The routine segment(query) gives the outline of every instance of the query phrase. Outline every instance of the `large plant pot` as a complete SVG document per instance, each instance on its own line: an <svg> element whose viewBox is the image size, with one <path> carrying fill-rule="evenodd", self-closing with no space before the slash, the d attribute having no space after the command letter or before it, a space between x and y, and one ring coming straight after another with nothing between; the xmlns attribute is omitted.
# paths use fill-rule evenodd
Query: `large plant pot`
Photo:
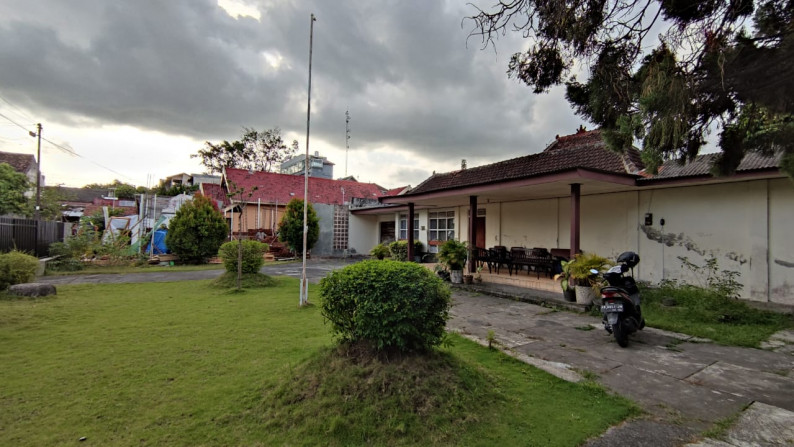
<svg viewBox="0 0 794 447"><path fill-rule="evenodd" d="M461 270L451 270L450 273L450 279L452 283L458 284L462 284L463 282L463 271Z"/></svg>
<svg viewBox="0 0 794 447"><path fill-rule="evenodd" d="M570 302L575 302L576 300L576 292L574 288L572 287L568 287L568 289L563 291L563 296L565 301Z"/></svg>
<svg viewBox="0 0 794 447"><path fill-rule="evenodd" d="M595 298L596 294L592 288L588 286L580 286L575 286L576 302L580 304L591 304Z"/></svg>

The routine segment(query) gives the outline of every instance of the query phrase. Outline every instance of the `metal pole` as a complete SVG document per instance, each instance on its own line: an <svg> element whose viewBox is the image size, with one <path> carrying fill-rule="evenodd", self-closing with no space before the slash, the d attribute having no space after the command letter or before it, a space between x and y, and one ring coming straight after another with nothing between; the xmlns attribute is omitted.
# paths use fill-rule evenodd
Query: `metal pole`
<svg viewBox="0 0 794 447"><path fill-rule="evenodd" d="M303 220L302 269L302 273L300 291L300 298L299 305L302 306L308 304L308 283L306 273L307 239L308 226L307 224L308 188L309 152L310 119L311 99L311 76L312 58L313 36L313 24L316 20L314 14L311 14L310 23L310 38L309 61L308 94L307 119L306 151L304 165L304 197Z"/></svg>

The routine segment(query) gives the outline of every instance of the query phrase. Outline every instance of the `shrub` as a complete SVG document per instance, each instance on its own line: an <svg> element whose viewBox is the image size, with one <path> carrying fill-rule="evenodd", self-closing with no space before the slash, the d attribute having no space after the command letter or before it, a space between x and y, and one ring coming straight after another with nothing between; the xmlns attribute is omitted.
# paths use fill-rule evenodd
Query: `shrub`
<svg viewBox="0 0 794 447"><path fill-rule="evenodd" d="M292 199L287 205L284 215L279 225L279 240L287 244L294 253L302 253L303 249L303 200L299 199ZM311 203L307 203L307 208L307 252L311 249L317 241L319 237L319 219L316 214Z"/></svg>
<svg viewBox="0 0 794 447"><path fill-rule="evenodd" d="M333 332L342 342L369 342L378 350L397 349L401 351L419 351L426 350L441 343L450 305L450 292L448 287L429 270L417 264L394 261L380 261L370 260L351 265L341 270L333 272L320 281L321 311L325 319L331 323Z"/></svg>
<svg viewBox="0 0 794 447"><path fill-rule="evenodd" d="M11 251L10 253L0 254L0 290L4 290L12 285L24 283L32 281L39 263L36 257L17 251Z"/></svg>
<svg viewBox="0 0 794 447"><path fill-rule="evenodd" d="M390 250L386 245L382 244L377 244L370 252L370 254L380 260L382 260L386 257L390 255Z"/></svg>
<svg viewBox="0 0 794 447"><path fill-rule="evenodd" d="M392 242L389 246L389 249L392 259L396 261L406 261L408 253L408 245L406 240L402 240Z"/></svg>
<svg viewBox="0 0 794 447"><path fill-rule="evenodd" d="M254 240L244 240L242 243L242 273L257 273L262 266L264 262L263 256L269 248L267 244ZM237 273L240 241L232 241L222 244L219 250L219 255L222 259L227 272Z"/></svg>
<svg viewBox="0 0 794 447"><path fill-rule="evenodd" d="M166 244L184 263L198 264L217 254L220 247L227 235L228 229L225 219L212 200L198 194L194 199L182 205L170 221L169 228L166 238Z"/></svg>

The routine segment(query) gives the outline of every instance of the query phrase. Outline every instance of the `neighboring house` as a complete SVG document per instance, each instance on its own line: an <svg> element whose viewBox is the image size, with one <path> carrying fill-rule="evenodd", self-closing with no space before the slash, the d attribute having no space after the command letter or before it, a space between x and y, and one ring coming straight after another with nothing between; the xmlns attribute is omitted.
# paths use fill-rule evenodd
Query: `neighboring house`
<svg viewBox="0 0 794 447"><path fill-rule="evenodd" d="M613 258L627 249L638 253L642 260L635 270L636 278L654 283L664 279L698 281L682 264L679 256L700 265L713 256L722 270L739 271L738 281L744 284L742 299L794 305L794 239L789 235L794 217L794 184L779 169L780 157L765 157L754 153L745 157L734 176L713 177L708 173L715 154L703 155L683 167L674 161L666 162L655 176L646 172L636 149L622 156L607 150L599 131L581 131L577 134L559 137L542 152L484 166L436 174L406 193L380 198L380 202L397 208L363 207L353 210L350 224L351 242L364 251L387 238L407 239L412 236L433 248L449 238L472 242L478 247L513 246L555 248L571 253L581 250Z"/></svg>
<svg viewBox="0 0 794 447"><path fill-rule="evenodd" d="M313 177L333 179L333 169L334 163L328 161L326 157L322 157L315 151L314 155L309 157L310 168L308 176ZM284 174L304 176L305 155L297 155L283 162L280 167L280 172Z"/></svg>
<svg viewBox="0 0 794 447"><path fill-rule="evenodd" d="M223 180L220 186L203 184L200 189L201 193L215 200L226 217L233 234L246 234L251 230L269 230L276 232L288 202L295 198L304 199L304 177L284 174L236 169L225 169L223 175ZM350 243L349 208L352 201L367 200L374 203L387 192L377 184L309 177L309 200L319 217L320 233L319 240L312 249L312 254L323 256L340 255L347 253L362 253L362 248ZM371 246L366 246L364 253L368 253Z"/></svg>
<svg viewBox="0 0 794 447"><path fill-rule="evenodd" d="M78 222L82 216L90 216L98 212L101 212L103 207L121 208L125 215L136 214L138 210L136 200L130 199L120 199L114 196L114 188L108 189L94 189L63 187L56 187L62 197L61 204L63 211L63 221Z"/></svg>
<svg viewBox="0 0 794 447"><path fill-rule="evenodd" d="M187 187L200 185L204 183L213 184L220 184L221 180L221 176L206 174L193 174L182 173L173 175L161 180L161 182L164 186L166 190L179 185Z"/></svg>
<svg viewBox="0 0 794 447"><path fill-rule="evenodd" d="M17 172L25 174L31 184L31 188L24 195L29 198L35 196L37 172L37 163L34 155L28 154L4 152L0 151L0 163L7 163ZM44 184L44 177L42 175L40 184L43 188Z"/></svg>

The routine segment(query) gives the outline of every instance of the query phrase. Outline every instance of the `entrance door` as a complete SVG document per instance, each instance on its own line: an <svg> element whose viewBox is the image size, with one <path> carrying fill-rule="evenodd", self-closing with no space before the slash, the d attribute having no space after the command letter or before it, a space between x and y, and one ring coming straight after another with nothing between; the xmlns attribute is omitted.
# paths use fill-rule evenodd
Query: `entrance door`
<svg viewBox="0 0 794 447"><path fill-rule="evenodd" d="M395 221L389 222L380 222L380 243L390 243L395 241Z"/></svg>
<svg viewBox="0 0 794 447"><path fill-rule="evenodd" d="M476 223L475 246L481 248L486 248L485 244L486 242L486 236L485 217L476 217Z"/></svg>

